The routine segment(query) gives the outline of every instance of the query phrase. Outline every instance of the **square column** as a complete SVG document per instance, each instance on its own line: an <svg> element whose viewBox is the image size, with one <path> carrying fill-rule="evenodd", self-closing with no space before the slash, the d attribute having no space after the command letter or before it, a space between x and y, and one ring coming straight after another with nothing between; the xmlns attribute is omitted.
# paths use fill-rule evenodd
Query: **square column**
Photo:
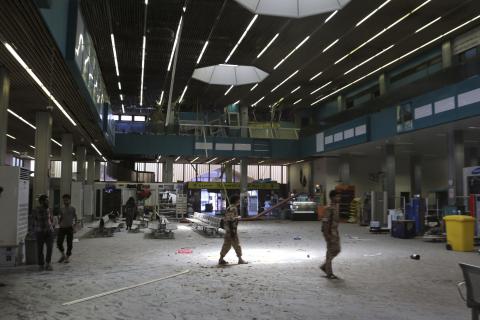
<svg viewBox="0 0 480 320"><path fill-rule="evenodd" d="M33 196L36 197L43 194L49 195L49 184L50 176L49 172L50 168L51 139L52 127L52 117L50 112L37 112L35 118L36 118L35 145L35 172L33 182Z"/></svg>
<svg viewBox="0 0 480 320"><path fill-rule="evenodd" d="M65 194L71 194L72 174L72 163L73 141L73 134L63 134L62 137L61 162L61 172L60 191L61 197Z"/></svg>
<svg viewBox="0 0 480 320"><path fill-rule="evenodd" d="M396 181L396 167L395 150L395 146L392 144L387 144L385 149L386 153L385 163L386 173L386 184L385 188L387 192L388 204L387 209L395 209L395 203Z"/></svg>
<svg viewBox="0 0 480 320"><path fill-rule="evenodd" d="M86 178L86 164L85 166L86 160L86 147L84 146L77 146L76 150L77 166L77 181L80 182L84 182Z"/></svg>
<svg viewBox="0 0 480 320"><path fill-rule="evenodd" d="M248 169L248 164L246 159L241 159L240 162L240 214L243 218L248 216L248 177L247 173Z"/></svg>
<svg viewBox="0 0 480 320"><path fill-rule="evenodd" d="M173 161L174 161L173 157L166 157L165 163L163 167L163 182L168 183L174 182L173 181Z"/></svg>
<svg viewBox="0 0 480 320"><path fill-rule="evenodd" d="M447 136L448 160L448 205L453 206L458 203L462 203L462 201L457 201L457 196L463 196L463 168L465 164L464 143L464 136L462 131L450 131Z"/></svg>
<svg viewBox="0 0 480 320"><path fill-rule="evenodd" d="M88 155L87 158L87 164L88 162L87 171L87 184L92 185L94 185L93 184L95 180L95 174L96 170L95 166L96 166L95 160L95 156L93 155Z"/></svg>

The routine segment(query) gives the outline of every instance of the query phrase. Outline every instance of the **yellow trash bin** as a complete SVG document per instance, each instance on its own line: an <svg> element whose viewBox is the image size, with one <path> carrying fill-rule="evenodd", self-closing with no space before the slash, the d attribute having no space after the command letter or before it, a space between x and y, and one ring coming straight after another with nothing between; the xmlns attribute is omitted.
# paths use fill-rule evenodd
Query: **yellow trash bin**
<svg viewBox="0 0 480 320"><path fill-rule="evenodd" d="M473 217L462 215L450 215L443 217L446 223L447 243L451 246L453 251L474 251L474 230L475 220Z"/></svg>

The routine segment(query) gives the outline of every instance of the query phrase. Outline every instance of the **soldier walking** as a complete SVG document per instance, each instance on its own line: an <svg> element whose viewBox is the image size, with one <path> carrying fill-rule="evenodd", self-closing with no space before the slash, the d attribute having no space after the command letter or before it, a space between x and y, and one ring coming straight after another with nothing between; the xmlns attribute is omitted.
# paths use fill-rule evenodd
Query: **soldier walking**
<svg viewBox="0 0 480 320"><path fill-rule="evenodd" d="M229 263L223 259L231 248L233 246L238 258L238 264L246 264L247 262L242 259L242 250L239 242L237 230L238 222L241 218L238 214L237 206L239 205L240 201L240 197L237 195L233 195L230 199L230 205L227 210L224 219L224 227L225 231L224 242L220 254L219 265L225 265Z"/></svg>
<svg viewBox="0 0 480 320"><path fill-rule="evenodd" d="M326 258L325 262L319 268L324 271L327 279L337 279L333 272L332 267L332 260L339 254L341 250L340 243L340 239L338 229L339 220L338 205L339 200L337 196L337 192L333 189L329 194L330 202L330 206L326 208L325 216L323 217L322 224L322 231L327 245Z"/></svg>

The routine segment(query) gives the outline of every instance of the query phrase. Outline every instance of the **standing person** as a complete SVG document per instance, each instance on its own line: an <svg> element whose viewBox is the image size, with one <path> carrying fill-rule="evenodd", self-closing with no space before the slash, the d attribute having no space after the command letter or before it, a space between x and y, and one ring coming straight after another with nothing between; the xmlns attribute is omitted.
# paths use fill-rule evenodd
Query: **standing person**
<svg viewBox="0 0 480 320"><path fill-rule="evenodd" d="M339 215L337 206L339 201L338 202L337 192L333 190L329 192L330 204L326 209L325 215L322 220L322 231L327 245L326 260L320 267L326 274L326 278L331 279L337 279L333 272L332 267L332 260L339 254L341 250L340 245L340 239L338 229L339 219Z"/></svg>
<svg viewBox="0 0 480 320"><path fill-rule="evenodd" d="M44 195L41 195L38 200L40 205L34 210L33 215L34 228L36 236L38 260L39 270L43 270L52 271L51 260L54 236L54 232L53 217L50 211L49 207L49 203L48 196ZM43 250L46 244L46 257L44 257ZM44 268L45 262L46 264Z"/></svg>
<svg viewBox="0 0 480 320"><path fill-rule="evenodd" d="M69 259L72 253L73 243L73 239L74 227L77 221L77 217L75 208L71 206L71 197L69 194L65 194L62 196L64 207L60 209L59 225L59 229L57 237L57 247L61 253L61 257L58 262L61 263L69 263ZM65 253L63 244L66 236L67 243L67 251L65 256Z"/></svg>
<svg viewBox="0 0 480 320"><path fill-rule="evenodd" d="M238 214L238 210L237 207L240 203L240 197L237 195L233 195L230 199L230 205L227 209L224 219L224 227L225 231L224 242L220 254L219 265L225 265L229 263L224 260L224 258L231 248L233 246L238 258L238 264L248 264L245 260L242 259L242 250L239 242L237 230L238 222L241 218Z"/></svg>
<svg viewBox="0 0 480 320"><path fill-rule="evenodd" d="M134 217L136 213L136 206L135 201L133 197L130 197L127 201L125 208L126 226L126 230L131 230L132 225L133 223Z"/></svg>

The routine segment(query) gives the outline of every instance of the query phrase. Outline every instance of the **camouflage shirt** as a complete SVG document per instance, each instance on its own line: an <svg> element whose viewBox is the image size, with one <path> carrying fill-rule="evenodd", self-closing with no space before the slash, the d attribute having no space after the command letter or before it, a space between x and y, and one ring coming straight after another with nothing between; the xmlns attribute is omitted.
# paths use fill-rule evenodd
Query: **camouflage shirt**
<svg viewBox="0 0 480 320"><path fill-rule="evenodd" d="M325 215L322 221L323 221L322 226L322 231L326 237L339 237L338 232L339 216L338 211L334 206L330 206L326 208L326 210Z"/></svg>
<svg viewBox="0 0 480 320"><path fill-rule="evenodd" d="M236 206L230 206L226 211L224 219L224 224L226 232L231 231L236 231L238 223L238 211Z"/></svg>

